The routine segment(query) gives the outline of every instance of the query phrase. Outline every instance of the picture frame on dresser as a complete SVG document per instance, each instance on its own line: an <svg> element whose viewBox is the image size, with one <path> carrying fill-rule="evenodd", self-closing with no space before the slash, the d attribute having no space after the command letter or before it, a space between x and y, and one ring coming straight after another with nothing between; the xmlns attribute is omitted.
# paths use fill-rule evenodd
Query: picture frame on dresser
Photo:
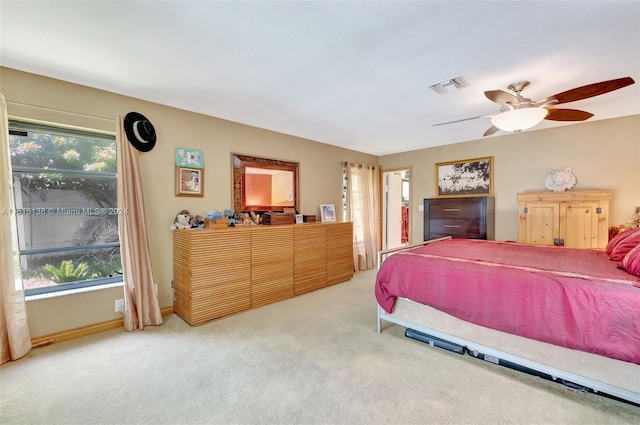
<svg viewBox="0 0 640 425"><path fill-rule="evenodd" d="M436 196L444 198L449 197L466 197L489 196L493 196L493 157L482 157L469 159L436 163L435 165L436 181Z"/></svg>
<svg viewBox="0 0 640 425"><path fill-rule="evenodd" d="M335 212L335 208L334 204L321 204L320 207L321 216L321 220L323 223L326 222L335 222L336 220Z"/></svg>

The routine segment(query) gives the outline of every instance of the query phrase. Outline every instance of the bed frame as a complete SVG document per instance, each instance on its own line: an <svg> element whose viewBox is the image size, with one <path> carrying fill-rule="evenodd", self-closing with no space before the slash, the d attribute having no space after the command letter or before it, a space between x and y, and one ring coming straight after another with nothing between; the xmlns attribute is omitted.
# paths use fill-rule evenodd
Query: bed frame
<svg viewBox="0 0 640 425"><path fill-rule="evenodd" d="M459 319L430 307L402 298L397 299L393 314L388 314L378 304L377 309L377 329L380 334L384 321L421 332L464 347L469 354L497 364L508 362L515 366L548 376L554 380L568 385L582 387L589 389L596 393L601 392L640 405L640 366L632 363L554 345L487 328ZM431 240L420 244L378 251L378 271L385 257L396 252L410 249L450 238L450 237Z"/></svg>

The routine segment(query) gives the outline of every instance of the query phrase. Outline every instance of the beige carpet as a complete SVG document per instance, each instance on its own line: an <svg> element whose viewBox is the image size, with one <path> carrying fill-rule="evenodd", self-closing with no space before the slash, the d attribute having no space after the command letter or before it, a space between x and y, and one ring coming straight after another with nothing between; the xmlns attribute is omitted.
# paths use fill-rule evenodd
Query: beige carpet
<svg viewBox="0 0 640 425"><path fill-rule="evenodd" d="M375 271L360 273L352 281L193 328L176 316L169 316L164 325L132 333L116 330L33 350L27 358L0 366L0 424L511 424L640 424L640 407L588 393L575 392L560 385L407 339L400 327L387 324L382 334L376 334L376 305L373 293Z"/></svg>

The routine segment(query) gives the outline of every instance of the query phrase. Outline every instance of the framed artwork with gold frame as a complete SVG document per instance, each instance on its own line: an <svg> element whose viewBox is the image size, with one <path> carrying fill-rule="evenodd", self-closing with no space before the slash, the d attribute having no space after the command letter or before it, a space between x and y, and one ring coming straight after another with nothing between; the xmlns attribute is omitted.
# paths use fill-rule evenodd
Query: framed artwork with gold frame
<svg viewBox="0 0 640 425"><path fill-rule="evenodd" d="M186 167L176 166L175 187L175 196L194 197L204 197L204 169L199 169Z"/></svg>

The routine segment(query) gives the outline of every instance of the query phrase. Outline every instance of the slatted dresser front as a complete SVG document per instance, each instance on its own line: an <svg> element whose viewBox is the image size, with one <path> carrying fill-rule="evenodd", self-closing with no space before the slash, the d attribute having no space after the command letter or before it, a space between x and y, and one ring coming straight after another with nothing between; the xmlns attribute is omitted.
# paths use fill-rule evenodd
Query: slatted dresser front
<svg viewBox="0 0 640 425"><path fill-rule="evenodd" d="M354 273L353 260L353 223L316 223L212 229L186 229L174 231L174 311L191 325L196 326L218 318L285 299L330 285L351 279Z"/></svg>

